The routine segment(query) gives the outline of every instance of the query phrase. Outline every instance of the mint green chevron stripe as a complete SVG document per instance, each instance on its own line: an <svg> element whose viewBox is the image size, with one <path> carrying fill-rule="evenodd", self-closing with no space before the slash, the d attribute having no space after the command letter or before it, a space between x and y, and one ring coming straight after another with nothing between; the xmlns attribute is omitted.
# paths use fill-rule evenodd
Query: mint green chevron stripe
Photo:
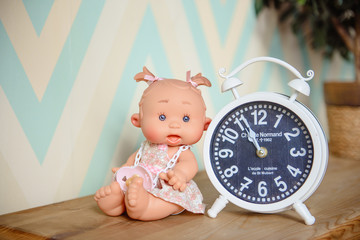
<svg viewBox="0 0 360 240"><path fill-rule="evenodd" d="M89 0L82 3L72 27L71 31L56 65L46 91L41 102L38 101L21 64L18 58L2 24L0 24L0 84L3 88L6 95L40 163L43 162L57 125L81 64L105 1Z"/></svg>
<svg viewBox="0 0 360 240"><path fill-rule="evenodd" d="M324 58L322 62L322 65L321 72L319 72L317 76L316 73L314 79L309 82L311 90L310 96L311 100L311 104L310 108L314 111L316 115L320 112L321 104L323 101L324 97L323 88L323 84L328 77L327 75L329 71L331 63L329 59ZM320 84L314 84L316 80L316 82L320 81Z"/></svg>
<svg viewBox="0 0 360 240"><path fill-rule="evenodd" d="M317 116L320 111L321 104L323 97L323 93L322 89L316 89L315 81L319 81L320 79L321 83L323 83L326 79L328 70L330 66L330 64L329 60L324 58L322 62L321 72L315 72L315 74L314 79L308 81L311 90L310 95L310 103L311 105L309 107ZM312 68L310 58L306 44L306 40L304 35L300 34L297 36L299 41L301 56L302 61L303 59L304 73L309 70L313 70L313 66ZM322 88L322 84L317 85L321 88Z"/></svg>
<svg viewBox="0 0 360 240"><path fill-rule="evenodd" d="M231 22L233 18L235 7L238 2L237 0L229 0L225 1L219 0L211 0L210 2L212 10L213 15L214 15L217 26L218 31L221 39L222 44L224 44L227 38L228 34L231 24Z"/></svg>
<svg viewBox="0 0 360 240"><path fill-rule="evenodd" d="M297 38L299 43L301 56L302 62L304 67L304 71L306 71L312 69L310 58L308 51L306 47L306 40L304 35L300 34L298 34ZM314 90L314 85L313 83L314 79L321 79L325 76L322 76L324 72L323 70L322 73L315 72L315 75L313 80L308 81L308 83L310 86L311 91L310 94L310 99L311 106L309 106L316 114L318 111L318 110L315 106L314 108L314 103L312 100L317 97L315 96L313 96ZM321 68L324 69L324 66ZM325 67L326 69L326 64Z"/></svg>
<svg viewBox="0 0 360 240"><path fill-rule="evenodd" d="M40 36L43 27L46 21L54 2L54 0L45 0L47 1L41 0L23 0L24 5L29 16L31 20L35 30L38 36Z"/></svg>
<svg viewBox="0 0 360 240"><path fill-rule="evenodd" d="M355 79L355 72L354 63L354 59L350 60L352 61L345 61L343 62L339 76L337 78L340 80L345 80L341 78L343 77L342 76L346 77L352 81ZM328 78L332 77L333 76L328 76Z"/></svg>
<svg viewBox="0 0 360 240"><path fill-rule="evenodd" d="M121 77L113 102L98 143L89 167L80 192L81 197L90 194L103 185L105 177L110 170L110 164L120 137L125 121L131 121L126 117L129 110L130 101L134 94L136 88L136 84L145 84L143 83L136 83L133 78L136 73L141 71L148 58L151 58L153 64L155 69L151 69L152 72L156 72L158 76L172 77L173 75L170 71L170 67L158 30L152 11L148 6L135 40L129 57L125 67L125 71ZM122 153L123 159L119 159L123 164L131 154L136 151L139 146L126 146L127 152ZM127 144L126 139L122 144Z"/></svg>
<svg viewBox="0 0 360 240"><path fill-rule="evenodd" d="M291 94L291 88L288 87L288 83L292 76L288 71L288 70L281 66L274 63L266 63L262 77L260 82L259 89L261 91L268 91L270 87L270 85L274 83L279 80L272 78L272 73L274 69L278 69L279 71L281 84L283 89L277 89L276 92L280 92L289 95ZM278 30L277 27L274 31L269 49L269 51L268 55L272 57L280 59L284 59L284 55L282 47L280 35Z"/></svg>

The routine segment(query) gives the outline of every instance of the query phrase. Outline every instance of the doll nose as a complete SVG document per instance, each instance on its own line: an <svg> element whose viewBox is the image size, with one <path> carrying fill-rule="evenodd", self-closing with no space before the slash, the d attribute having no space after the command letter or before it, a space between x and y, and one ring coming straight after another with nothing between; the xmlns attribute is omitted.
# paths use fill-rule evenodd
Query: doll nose
<svg viewBox="0 0 360 240"><path fill-rule="evenodd" d="M174 121L170 123L169 126L171 128L177 129L180 128L180 124L178 122Z"/></svg>

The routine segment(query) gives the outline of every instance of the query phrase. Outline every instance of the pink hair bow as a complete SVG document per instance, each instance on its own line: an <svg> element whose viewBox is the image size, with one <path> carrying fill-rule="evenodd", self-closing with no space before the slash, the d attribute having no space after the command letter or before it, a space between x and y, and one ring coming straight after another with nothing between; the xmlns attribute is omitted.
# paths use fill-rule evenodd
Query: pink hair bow
<svg viewBox="0 0 360 240"><path fill-rule="evenodd" d="M146 75L145 74L144 79L149 81L148 84L150 84L154 82L159 80L163 80L163 78L161 78L154 76L150 75Z"/></svg>
<svg viewBox="0 0 360 240"><path fill-rule="evenodd" d="M197 86L198 88L198 84L195 82L191 80L191 71L187 71L186 81L191 84L192 84L192 86L196 88Z"/></svg>

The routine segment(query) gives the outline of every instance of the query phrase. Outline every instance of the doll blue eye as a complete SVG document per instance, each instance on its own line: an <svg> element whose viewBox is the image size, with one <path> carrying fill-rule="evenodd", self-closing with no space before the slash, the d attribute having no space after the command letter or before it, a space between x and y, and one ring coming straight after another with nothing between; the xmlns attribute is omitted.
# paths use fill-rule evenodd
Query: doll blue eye
<svg viewBox="0 0 360 240"><path fill-rule="evenodd" d="M188 116L184 116L183 119L184 122L189 122L190 121L190 117Z"/></svg>
<svg viewBox="0 0 360 240"><path fill-rule="evenodd" d="M160 114L162 115L159 115L159 120L161 121L165 121L166 117L164 114Z"/></svg>

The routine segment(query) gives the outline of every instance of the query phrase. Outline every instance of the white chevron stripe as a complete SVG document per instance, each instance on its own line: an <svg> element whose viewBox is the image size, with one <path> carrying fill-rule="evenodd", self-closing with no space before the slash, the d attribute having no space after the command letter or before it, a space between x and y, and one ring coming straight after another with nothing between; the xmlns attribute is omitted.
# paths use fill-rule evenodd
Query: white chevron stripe
<svg viewBox="0 0 360 240"><path fill-rule="evenodd" d="M170 2L165 0L152 0L151 3L152 9L163 45L167 55L171 69L177 79L185 79L186 71L191 70L193 74L201 72L200 61L196 53L196 49L191 32L185 11L184 10L181 0L175 0Z"/></svg>
<svg viewBox="0 0 360 240"><path fill-rule="evenodd" d="M269 51L269 47L271 43L273 36L274 29L276 28L276 17L269 14L269 11L265 10L257 19L257 23L248 43L248 45L244 46L240 46L246 49L244 60L245 61L255 57L262 56L267 56ZM256 91L260 88L261 78L263 76L263 72L265 68L265 63L256 63L252 66L250 66L238 76L244 80L244 86L238 88L240 95L244 95ZM271 85L277 84L276 80L273 76L269 76L269 79L272 79ZM248 9L242 14L249 14L246 12L253 10L250 5ZM235 64L238 66L244 62L240 62ZM249 33L243 33L246 34L251 34Z"/></svg>
<svg viewBox="0 0 360 240"><path fill-rule="evenodd" d="M207 1L196 1L197 6L202 24L206 37L214 67L217 70L223 67L227 68L227 74L234 70L229 67L233 65L237 48L241 47L245 49L245 57L244 61L254 57L267 55L268 49L265 43L269 43L272 35L271 29L275 29L275 23L274 20L271 24L267 25L268 36L262 36L261 27L257 25L253 35L250 38L249 44L245 46L238 46L241 38L242 31L246 22L246 18L248 15L248 11L252 11L251 1L239 1L235 7L235 8L224 46L221 42L211 7ZM258 86L264 64L256 65L256 68L250 67L241 74L241 78L245 79L246 87L237 88L240 94L241 95L258 90ZM218 78L220 87L223 79ZM242 64L240 61L239 63L235 63L235 66ZM243 33L247 35L252 33Z"/></svg>
<svg viewBox="0 0 360 240"><path fill-rule="evenodd" d="M46 22L41 33L40 37L38 37L22 1L20 0L2 0L0 11L0 17L10 39L27 75L37 97L39 101L41 101L53 71L68 35L82 0L55 0Z"/></svg>
<svg viewBox="0 0 360 240"><path fill-rule="evenodd" d="M75 122L76 116L71 116L75 104L77 111L81 111L84 106L88 106L82 117L81 123L73 128L79 130L73 144L73 151L69 157L72 160L66 164L66 168L63 173L61 182L56 195L56 200L58 201L65 197L70 197L79 194L84 179L108 114L121 76L123 72L144 13L146 8L146 4L141 4L137 1L132 1L126 2L113 0L107 1L96 30L94 34L93 40L99 38L99 42L89 45L88 55L93 52L91 59L99 62L99 64L85 64L80 71L77 81L80 81L74 87L73 91L69 99L69 106L66 106L61 123L64 127L59 127L58 133L61 137L62 128L66 129L66 116L70 116ZM97 83L96 85L91 86L93 93L87 99L87 103L75 103L88 83L89 74L96 75ZM97 69L102 72L89 72L89 69ZM106 34L99 30L110 28ZM72 182L72 189L69 189L70 182ZM99 54L103 56L99 60ZM106 56L104 54L99 52L106 52ZM136 11L139 14L132 14ZM121 13L118 9L122 9ZM73 100L74 104L70 104Z"/></svg>
<svg viewBox="0 0 360 240"><path fill-rule="evenodd" d="M237 45L241 36L242 25L244 25L246 16L249 9L249 5L253 3L250 1L238 1L234 11L233 16L228 34L227 39L224 45L221 42L217 29L217 25L214 18L210 4L208 1L195 1L202 24L205 35L207 40L208 48L210 52L211 58L214 64L215 69L219 69L222 67L230 66L233 61L235 54L235 49L237 49Z"/></svg>
<svg viewBox="0 0 360 240"><path fill-rule="evenodd" d="M0 215L20 210L21 209L25 209L31 207L28 203L22 191L17 182L18 182L15 176L13 175L11 170L0 152L0 174L1 178L0 185L0 189L4 193L0 195Z"/></svg>
<svg viewBox="0 0 360 240"><path fill-rule="evenodd" d="M165 1L166 0L161 2L161 5L163 5L162 11L158 11L161 9L154 3L158 3L158 1L153 1L152 3L154 12L156 16L164 14L166 20L162 20L159 16L156 20L162 39L167 39L163 41L166 45L166 49L173 48L178 48L177 52L168 52L171 54L170 59L182 59L181 63L179 67L173 66L178 61L169 61L175 76L181 77L185 77L185 72L190 69L193 73L197 73L202 71L200 61L198 56L196 53L196 48L187 17L185 11L183 7L182 0ZM168 31L171 31L171 38L168 39Z"/></svg>
<svg viewBox="0 0 360 240"><path fill-rule="evenodd" d="M173 25L174 21L173 16L170 15L166 2L168 1L164 0L159 1L157 0L151 2L151 4L153 13L156 21L160 36L161 40L170 63L171 63L171 71L179 78L186 75L186 71L184 71L184 59L179 56L182 56L181 50L179 47L179 39L177 38L176 31ZM180 73L180 75L177 74Z"/></svg>
<svg viewBox="0 0 360 240"><path fill-rule="evenodd" d="M193 75L204 71L201 68L200 59L196 53L196 49L194 41L183 5L181 0L171 1L161 0L163 1L153 0L151 3L154 14L159 31L161 39L165 47L171 69L176 78L185 80L186 71L190 70ZM207 105L207 113L210 116L214 116L214 110L212 104L212 100L206 87L201 87L203 96ZM211 81L216 81L216 79L211 79Z"/></svg>

